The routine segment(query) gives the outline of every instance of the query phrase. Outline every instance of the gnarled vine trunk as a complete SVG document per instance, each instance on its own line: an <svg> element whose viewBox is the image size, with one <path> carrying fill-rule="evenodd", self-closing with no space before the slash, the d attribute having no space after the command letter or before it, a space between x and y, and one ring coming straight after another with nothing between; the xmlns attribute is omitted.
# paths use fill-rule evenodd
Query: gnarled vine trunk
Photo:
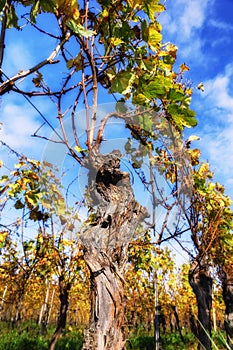
<svg viewBox="0 0 233 350"><path fill-rule="evenodd" d="M208 268L203 261L199 262L195 261L191 266L189 272L189 282L195 294L197 302L198 310L198 319L196 324L197 326L197 336L200 343L199 349L212 350L211 341L211 319L212 297L212 278L210 277Z"/></svg>
<svg viewBox="0 0 233 350"><path fill-rule="evenodd" d="M91 281L91 307L90 324L85 333L85 338L83 350L121 350L125 348L125 308L123 272L128 258L128 245L133 236L138 225L146 215L146 210L138 204L134 197L129 175L121 171L120 166L121 153L116 151L104 156L94 152L90 154L88 163L89 173L89 192L92 200L92 204L97 207L95 220L91 222L82 230L81 237L84 249L84 257L90 271Z"/></svg>
<svg viewBox="0 0 233 350"><path fill-rule="evenodd" d="M224 323L227 336L227 339L229 347L233 350L233 276L228 276L226 272L222 272L221 276L222 284L222 292L223 298L225 305L225 319Z"/></svg>

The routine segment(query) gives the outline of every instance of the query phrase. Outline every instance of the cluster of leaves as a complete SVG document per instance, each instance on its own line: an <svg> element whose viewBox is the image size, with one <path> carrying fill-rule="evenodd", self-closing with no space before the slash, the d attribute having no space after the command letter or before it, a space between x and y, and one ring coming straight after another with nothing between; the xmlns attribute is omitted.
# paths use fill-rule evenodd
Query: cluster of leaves
<svg viewBox="0 0 233 350"><path fill-rule="evenodd" d="M107 53L116 55L118 51L124 56L124 68L117 71L113 68L107 69L106 72L111 82L110 92L116 92L122 94L125 100L131 98L134 105L142 105L148 107L152 107L157 112L162 110L167 119L180 130L186 127L196 126L195 113L189 109L192 92L191 88L182 83L182 78L183 72L189 69L185 64L181 64L179 73L173 72L173 65L176 59L177 47L171 44L162 45L162 28L155 15L165 10L164 6L157 1L153 2L127 1L126 3L122 2L117 4L116 11L108 11L103 8L102 16L105 18L105 26L102 26L105 37L101 36L101 42L104 43ZM115 26L121 15L122 25ZM147 131L152 132L153 121ZM108 29L109 36L106 36L105 27ZM140 11L144 11L144 16L140 17ZM134 26L129 25L131 20ZM142 124L138 125L143 128Z"/></svg>
<svg viewBox="0 0 233 350"><path fill-rule="evenodd" d="M58 180L53 173L50 164L40 164L39 162L22 157L9 176L3 175L1 179L1 191L3 208L8 205L7 201L13 201L15 209L21 214L16 220L18 234L21 238L21 247L17 243L11 229L12 224L4 226L4 229L0 232L1 262L1 272L3 280L9 279L13 282L17 280L17 285L13 288L12 293L20 306L25 293L28 291L28 284L35 285L31 283L34 273L40 279L52 279L54 275L58 278L62 277L66 284L72 286L74 279L82 281L80 271L86 268L81 251L80 243L75 228L75 224L79 219L77 213L69 211L66 207L64 199L61 193L61 186ZM31 225L30 234L25 235L24 231L29 222L36 222L39 226Z"/></svg>
<svg viewBox="0 0 233 350"><path fill-rule="evenodd" d="M169 321L173 312L172 305L176 306L181 319L182 324L186 327L187 316L191 311L188 306L194 304L194 295L191 290L188 280L188 265L185 265L178 270L175 265L175 260L171 252L167 247L159 248L154 245L148 232L146 232L141 237L132 242L129 249L129 262L125 278L127 282L126 294L127 300L127 314L129 325L136 327L142 324L149 330L150 326L153 322L154 314L153 312L155 300L155 284L156 282L159 294L159 303L161 311L165 318L165 327L169 327Z"/></svg>
<svg viewBox="0 0 233 350"><path fill-rule="evenodd" d="M199 252L208 254L210 258L220 262L231 258L233 252L231 248L233 240L232 230L233 226L233 214L231 207L232 202L229 196L224 193L224 186L218 183L213 182L213 173L210 171L208 163L202 163L193 173L193 185L194 191L192 201L192 209L191 218L195 227L197 235L195 235L194 241Z"/></svg>
<svg viewBox="0 0 233 350"><path fill-rule="evenodd" d="M196 125L195 113L190 109L190 105L192 92L191 88L182 82L183 73L189 69L185 64L180 65L180 71L177 73L172 70L176 59L177 47L172 44L162 44L162 27L156 17L166 9L159 1L115 1L110 3L105 1L95 1L100 8L99 10L81 8L81 4L74 0L54 0L49 2L42 0L34 1L16 1L26 7L30 7L30 19L34 24L39 13L48 13L55 14L58 19L62 19L61 27L64 32L71 31L72 35L77 36L81 40L92 36L98 43L98 50L101 54L103 62L101 72L98 77L98 81L105 86L107 79L110 92L123 94L123 100L131 98L134 105L152 106L155 111L162 111L165 117L180 130ZM74 67L77 72L85 66L82 54L79 49L77 55L67 60L68 70ZM17 17L13 3L11 3L8 15L9 21L8 27L13 26L18 27ZM7 5L2 1L1 11ZM96 59L94 65L98 68L99 64ZM37 77L36 85L40 86ZM39 80L43 79L41 74ZM87 52L87 48L83 50Z"/></svg>
<svg viewBox="0 0 233 350"><path fill-rule="evenodd" d="M8 200L13 201L15 209L24 211L24 215L28 217L28 219L36 222L41 221L45 224L52 215L53 215L59 218L61 225L68 223L66 218L70 213L66 205L62 192L62 187L60 181L54 174L52 170L52 165L46 162L42 163L38 161L32 160L25 157L21 157L17 165L15 165L13 170L7 175L2 175L0 182L1 208L4 208ZM69 231L73 229L71 220L68 226ZM76 214L74 219L78 219L78 215Z"/></svg>

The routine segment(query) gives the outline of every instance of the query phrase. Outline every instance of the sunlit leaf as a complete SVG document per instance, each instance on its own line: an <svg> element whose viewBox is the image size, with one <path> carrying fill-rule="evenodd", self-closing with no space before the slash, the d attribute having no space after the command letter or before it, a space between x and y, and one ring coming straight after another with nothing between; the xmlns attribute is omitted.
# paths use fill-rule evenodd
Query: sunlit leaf
<svg viewBox="0 0 233 350"><path fill-rule="evenodd" d="M88 37L90 37L96 34L97 33L93 30L89 30L84 28L81 24L77 24L74 20L70 20L66 22L67 26L75 33L81 36Z"/></svg>
<svg viewBox="0 0 233 350"><path fill-rule="evenodd" d="M162 35L160 32L161 28L158 25L154 24L150 24L148 30L149 30L148 35L148 43L152 49L153 50L155 51L159 49L161 45Z"/></svg>
<svg viewBox="0 0 233 350"><path fill-rule="evenodd" d="M9 11L7 17L7 22L6 24L7 28L11 28L12 27L17 28L18 26L18 18L16 14L15 9L13 5L12 5L9 7Z"/></svg>
<svg viewBox="0 0 233 350"><path fill-rule="evenodd" d="M116 92L124 94L128 92L129 92L130 89L133 83L135 78L135 74L130 71L120 71L114 79L112 80L111 85L110 91L112 92Z"/></svg>
<svg viewBox="0 0 233 350"><path fill-rule="evenodd" d="M181 72L184 72L189 70L189 67L184 63L180 65L180 68Z"/></svg>
<svg viewBox="0 0 233 350"><path fill-rule="evenodd" d="M197 88L200 90L204 92L205 88L204 87L204 83L202 82L198 84Z"/></svg>
<svg viewBox="0 0 233 350"><path fill-rule="evenodd" d="M36 22L36 18L37 16L40 12L40 1L35 1L31 9L30 16L31 21L34 23Z"/></svg>

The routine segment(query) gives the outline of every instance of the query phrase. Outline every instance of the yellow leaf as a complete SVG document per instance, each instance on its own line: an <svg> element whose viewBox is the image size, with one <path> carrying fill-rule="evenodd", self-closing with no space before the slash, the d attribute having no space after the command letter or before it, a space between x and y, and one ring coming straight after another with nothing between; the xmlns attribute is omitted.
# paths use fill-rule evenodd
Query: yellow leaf
<svg viewBox="0 0 233 350"><path fill-rule="evenodd" d="M186 95L191 96L192 94L192 89L191 88L187 88L185 91Z"/></svg>
<svg viewBox="0 0 233 350"><path fill-rule="evenodd" d="M199 164L200 150L198 149L192 149L190 150L189 151L189 152L191 160L191 164L194 166Z"/></svg>
<svg viewBox="0 0 233 350"><path fill-rule="evenodd" d="M203 82L202 82L198 84L197 88L200 90L204 92L204 88L205 90Z"/></svg>
<svg viewBox="0 0 233 350"><path fill-rule="evenodd" d="M119 38L112 38L111 37L110 42L112 46L116 46L122 43L124 43L124 41Z"/></svg>
<svg viewBox="0 0 233 350"><path fill-rule="evenodd" d="M208 163L204 163L202 164L201 165L199 170L199 174L202 176L207 173L209 172L209 164Z"/></svg>
<svg viewBox="0 0 233 350"><path fill-rule="evenodd" d="M160 32L160 30L161 28L157 25L153 23L154 24L150 24L149 28L148 43L152 49L156 51L161 45L162 35Z"/></svg>
<svg viewBox="0 0 233 350"><path fill-rule="evenodd" d="M3 231L1 232L0 233L0 243L4 243L8 235L8 232L7 231Z"/></svg>
<svg viewBox="0 0 233 350"><path fill-rule="evenodd" d="M107 9L105 8L102 13L103 14L101 14L103 18L107 18L109 15L109 13Z"/></svg>
<svg viewBox="0 0 233 350"><path fill-rule="evenodd" d="M72 241L69 240L65 238L63 238L62 242L64 246L68 246L72 245Z"/></svg>
<svg viewBox="0 0 233 350"><path fill-rule="evenodd" d="M166 48L168 52L172 58L176 59L176 56L178 48L177 46L172 44L168 44L166 47Z"/></svg>
<svg viewBox="0 0 233 350"><path fill-rule="evenodd" d="M65 14L67 19L72 19L76 20L79 19L80 15L78 8L78 4L76 0L59 0L57 1L58 7L59 12Z"/></svg>
<svg viewBox="0 0 233 350"><path fill-rule="evenodd" d="M188 71L189 69L189 67L184 63L180 65L180 68L181 72Z"/></svg>

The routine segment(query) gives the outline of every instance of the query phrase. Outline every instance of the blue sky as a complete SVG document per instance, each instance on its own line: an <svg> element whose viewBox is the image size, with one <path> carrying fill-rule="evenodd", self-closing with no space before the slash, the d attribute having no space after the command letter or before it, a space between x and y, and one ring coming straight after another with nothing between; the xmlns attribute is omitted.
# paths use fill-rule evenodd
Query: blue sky
<svg viewBox="0 0 233 350"><path fill-rule="evenodd" d="M233 95L232 91L233 85L233 0L227 0L220 1L216 0L181 0L171 1L167 0L166 4L167 10L160 18L163 26L164 39L174 42L179 47L178 56L178 61L186 63L190 68L187 77L193 83L194 91L192 107L196 112L199 125L190 132L201 137L201 140L192 145L200 147L202 154L202 159L210 162L212 170L215 172L215 179L225 185L227 193L233 198ZM205 91L203 92L195 88L200 82L204 82Z"/></svg>
<svg viewBox="0 0 233 350"><path fill-rule="evenodd" d="M163 42L172 42L179 47L177 61L178 65L184 62L191 68L186 77L191 80L194 88L192 107L197 113L199 125L190 132L200 136L201 140L197 142L196 146L201 148L203 160L208 160L216 175L216 180L221 181L226 187L227 193L233 197L233 136L233 56L232 52L233 42L233 0L227 0L219 1L215 0L166 0L166 12L161 15L159 19L163 26ZM0 135L1 139L17 150L38 158L44 146L44 141L36 139L30 137L41 124L41 120L36 111L31 108L27 101L14 95L5 95L2 99L0 121L4 123ZM49 40L38 42L31 35L25 40L23 36L19 37L19 32L12 30L7 33L7 47L5 59L7 63L7 71L9 75L14 74L20 69L24 69L34 65L38 57L45 58L49 53L50 44ZM52 112L50 103L38 99L36 104L40 111L47 115ZM202 92L195 87L203 80L206 91ZM57 124L54 117L53 121L55 128ZM46 133L46 127L42 130ZM19 85L23 86L24 82Z"/></svg>
<svg viewBox="0 0 233 350"><path fill-rule="evenodd" d="M233 95L232 91L233 85L233 0L227 0L173 0L166 0L167 11L158 18L163 26L163 41L175 43L178 47L177 66L184 62L190 67L190 71L186 73L186 78L192 82L194 92L193 96L192 107L197 112L198 126L186 133L200 136L201 140L193 142L194 147L200 148L202 153L201 157L203 161L208 160L215 175L215 180L225 185L227 193L233 198ZM0 120L3 124L0 133L0 138L14 149L31 157L40 159L46 146L45 141L31 136L43 123L42 119L23 97L12 94L2 96ZM38 41L32 36L25 37L15 30L10 30L7 34L7 41L5 61L5 68L9 76L13 75L21 69L26 69L37 63L39 56L42 60L50 54L50 40ZM37 99L35 103L38 109L46 116L51 115L51 119L55 128L59 125L50 102L45 99ZM0 147L1 155L7 161L15 158L4 149ZM196 88L200 82L204 83L205 89L204 93ZM49 135L51 131L48 126L43 126L43 134ZM25 81L20 81L20 87L24 87Z"/></svg>

